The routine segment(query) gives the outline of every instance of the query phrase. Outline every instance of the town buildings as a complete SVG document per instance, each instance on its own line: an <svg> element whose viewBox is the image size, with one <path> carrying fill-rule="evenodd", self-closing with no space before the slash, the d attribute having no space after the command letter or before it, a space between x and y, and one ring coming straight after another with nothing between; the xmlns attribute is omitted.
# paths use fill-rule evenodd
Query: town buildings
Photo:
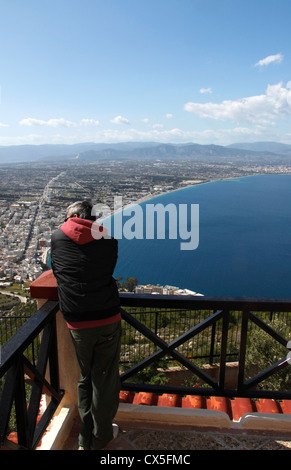
<svg viewBox="0 0 291 470"><path fill-rule="evenodd" d="M32 281L38 277L45 268L50 247L51 232L63 223L67 206L77 200L89 199L95 204L103 204L114 211L114 198L121 195L123 207L153 197L162 193L213 180L265 173L290 173L291 166L280 164L263 165L256 163L236 164L231 161L222 163L191 161L161 161L112 160L92 162L69 162L6 164L0 166L0 283Z"/></svg>

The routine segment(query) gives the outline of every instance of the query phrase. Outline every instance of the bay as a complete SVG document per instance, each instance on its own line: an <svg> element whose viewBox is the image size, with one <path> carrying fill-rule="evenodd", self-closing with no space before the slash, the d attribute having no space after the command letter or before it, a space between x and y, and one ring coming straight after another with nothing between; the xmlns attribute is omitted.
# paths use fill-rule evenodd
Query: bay
<svg viewBox="0 0 291 470"><path fill-rule="evenodd" d="M199 244L196 250L181 250L180 239L146 239L145 232L142 239L129 240L124 237L119 240L119 255L114 277L137 277L139 284L150 284L170 285L188 289L209 296L226 296L280 298L291 298L291 175L256 175L246 177L215 181L178 190L151 199L140 204L145 214L146 204L182 204L199 204Z"/></svg>

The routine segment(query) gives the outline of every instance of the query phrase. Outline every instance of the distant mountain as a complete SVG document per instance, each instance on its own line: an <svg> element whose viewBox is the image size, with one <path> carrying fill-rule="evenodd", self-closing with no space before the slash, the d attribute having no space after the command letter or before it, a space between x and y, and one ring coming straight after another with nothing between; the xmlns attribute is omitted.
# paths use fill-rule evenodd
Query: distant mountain
<svg viewBox="0 0 291 470"><path fill-rule="evenodd" d="M260 142L249 144L238 143L229 146L209 145L202 145L194 143L180 144L169 144L150 142L128 142L124 143L109 144L83 143L71 145L28 145L0 147L0 163L41 162L86 162L100 160L117 160L121 159L140 160L192 160L199 161L220 162L231 161L235 163L242 162L258 162L262 163L279 162L287 162L291 156L291 146L274 142Z"/></svg>
<svg viewBox="0 0 291 470"><path fill-rule="evenodd" d="M14 163L38 161L49 160L55 160L61 157L67 159L74 159L79 154L88 150L100 151L108 149L125 150L130 150L133 148L146 145L143 143L134 143L130 142L128 143L107 144L105 143L82 143L69 145L63 144L26 145L12 146L0 146L0 163ZM150 147L159 144L151 143L145 144Z"/></svg>
<svg viewBox="0 0 291 470"><path fill-rule="evenodd" d="M150 147L149 148L145 142L144 147L137 147L133 149L119 149L109 148L101 150L95 150L91 149L80 153L79 158L80 161L91 161L103 159L125 159L148 160L152 159L161 160L190 160L215 162L232 161L236 162L241 161L255 161L266 162L286 160L286 156L282 155L278 155L269 151L253 151L248 149L227 147L215 145L185 144L157 144Z"/></svg>
<svg viewBox="0 0 291 470"><path fill-rule="evenodd" d="M256 152L269 152L281 154L287 154L291 155L291 145L286 144L282 143L272 142L255 142L253 143L237 143L229 145L228 148L233 148L248 150Z"/></svg>

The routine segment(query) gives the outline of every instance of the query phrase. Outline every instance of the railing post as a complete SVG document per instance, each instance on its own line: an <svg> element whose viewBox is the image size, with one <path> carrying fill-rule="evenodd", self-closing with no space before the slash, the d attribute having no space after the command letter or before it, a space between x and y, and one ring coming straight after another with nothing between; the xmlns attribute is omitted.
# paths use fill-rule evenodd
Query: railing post
<svg viewBox="0 0 291 470"><path fill-rule="evenodd" d="M29 435L27 410L26 395L24 380L24 372L23 365L22 356L20 356L17 361L17 372L15 392L15 407L17 427L18 439L18 444L26 448L30 448L31 444L31 436Z"/></svg>
<svg viewBox="0 0 291 470"><path fill-rule="evenodd" d="M227 346L228 329L229 317L229 311L224 311L223 314L222 336L221 346L220 363L219 387L219 388L223 390L224 389L225 373L226 362Z"/></svg>
<svg viewBox="0 0 291 470"><path fill-rule="evenodd" d="M77 390L77 385L80 375L80 370L75 351L69 330L64 320L62 313L58 310L56 317L57 344L54 348L56 354L50 357L50 371L46 372L52 374L51 378L54 382L54 375L57 371L56 367L58 367L59 377L60 389L65 391L62 401L62 406L66 406L77 405L78 401ZM46 271L30 285L31 297L36 298L37 302L38 308L48 300L58 300L58 294L56 280L51 270L50 271ZM54 362L54 366L52 368L52 362Z"/></svg>
<svg viewBox="0 0 291 470"><path fill-rule="evenodd" d="M238 393L243 387L245 368L245 360L246 352L247 336L248 324L249 312L245 310L242 312L241 333L240 347L239 356L239 361L238 376L237 387Z"/></svg>
<svg viewBox="0 0 291 470"><path fill-rule="evenodd" d="M215 322L212 326L211 331L211 340L210 349L209 364L211 365L213 364L214 350L215 337L216 331L216 324Z"/></svg>
<svg viewBox="0 0 291 470"><path fill-rule="evenodd" d="M49 372L51 384L56 390L57 388L59 392L62 388L60 385L59 359L58 345L57 334L58 334L57 329L57 321L55 317L52 323L52 327L56 333L52 335L52 337L51 352L49 358Z"/></svg>

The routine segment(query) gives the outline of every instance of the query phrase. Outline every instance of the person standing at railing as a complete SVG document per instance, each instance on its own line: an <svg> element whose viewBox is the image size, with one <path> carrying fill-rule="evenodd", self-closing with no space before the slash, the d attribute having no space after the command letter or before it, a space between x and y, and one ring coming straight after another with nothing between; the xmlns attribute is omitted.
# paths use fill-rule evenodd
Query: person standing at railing
<svg viewBox="0 0 291 470"><path fill-rule="evenodd" d="M72 337L81 371L81 377L78 383L78 406L82 424L79 436L79 450L102 449L118 434L118 427L112 424L118 408L120 387L119 368L121 329L120 304L118 290L113 276L118 254L118 242L113 238L106 236L106 229L96 223L95 217L91 215L93 206L89 201L81 201L70 205L67 210L67 216L64 224L52 234L51 245L51 259L53 272L57 281L60 309L66 321Z"/></svg>

